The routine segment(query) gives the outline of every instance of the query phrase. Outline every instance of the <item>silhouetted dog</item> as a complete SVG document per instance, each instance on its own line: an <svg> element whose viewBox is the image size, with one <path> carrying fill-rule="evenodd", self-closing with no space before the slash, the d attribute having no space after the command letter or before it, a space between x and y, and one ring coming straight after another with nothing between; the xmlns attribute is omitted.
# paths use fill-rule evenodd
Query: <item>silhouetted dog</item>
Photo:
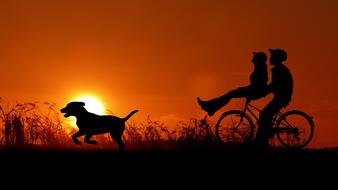
<svg viewBox="0 0 338 190"><path fill-rule="evenodd" d="M89 112L84 108L85 104L84 102L69 102L66 107L61 109L61 113L65 113L64 117L75 116L77 120L76 123L79 129L79 131L72 136L73 142L79 145L82 143L76 138L85 135L84 142L91 144L97 144L97 142L89 139L94 135L100 134L109 133L112 138L119 146L120 150L124 149L125 146L121 138L123 134L125 127L125 122L134 114L139 111L137 110L132 111L129 115L124 118L120 118L115 116L107 115L100 116Z"/></svg>

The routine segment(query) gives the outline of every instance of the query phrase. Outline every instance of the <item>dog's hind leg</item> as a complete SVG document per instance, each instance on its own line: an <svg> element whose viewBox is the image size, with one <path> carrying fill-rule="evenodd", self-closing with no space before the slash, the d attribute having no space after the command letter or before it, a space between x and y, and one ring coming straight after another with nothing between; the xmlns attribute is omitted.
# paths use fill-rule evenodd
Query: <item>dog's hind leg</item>
<svg viewBox="0 0 338 190"><path fill-rule="evenodd" d="M88 144L98 144L97 141L93 140L90 140L90 139L92 136L92 134L87 134L84 139L84 143L85 142Z"/></svg>
<svg viewBox="0 0 338 190"><path fill-rule="evenodd" d="M81 131L79 131L72 135L72 140L73 140L75 144L80 145L81 145L81 143L77 138L84 135L83 131L79 130Z"/></svg>
<svg viewBox="0 0 338 190"><path fill-rule="evenodd" d="M123 143L121 136L122 138L122 135L118 135L111 133L110 134L111 138L118 144L119 148L120 151L124 150L125 146L124 141Z"/></svg>

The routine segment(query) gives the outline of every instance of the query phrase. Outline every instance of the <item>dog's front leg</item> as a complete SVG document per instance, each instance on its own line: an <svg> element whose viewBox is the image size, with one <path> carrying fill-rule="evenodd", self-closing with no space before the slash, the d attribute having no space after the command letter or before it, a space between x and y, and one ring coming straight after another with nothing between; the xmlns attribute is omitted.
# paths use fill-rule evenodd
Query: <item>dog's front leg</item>
<svg viewBox="0 0 338 190"><path fill-rule="evenodd" d="M84 139L84 143L85 142L89 144L98 144L97 141L93 140L90 140L90 139L92 136L92 134L87 134Z"/></svg>
<svg viewBox="0 0 338 190"><path fill-rule="evenodd" d="M84 134L81 130L72 135L72 138L75 144L80 145L81 145L81 143L77 138L84 135Z"/></svg>

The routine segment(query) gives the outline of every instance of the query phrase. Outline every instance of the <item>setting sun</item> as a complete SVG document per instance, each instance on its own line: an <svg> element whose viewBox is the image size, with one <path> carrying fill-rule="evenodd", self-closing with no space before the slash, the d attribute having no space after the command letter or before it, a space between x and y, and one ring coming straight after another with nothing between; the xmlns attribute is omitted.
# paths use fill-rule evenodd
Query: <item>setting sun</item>
<svg viewBox="0 0 338 190"><path fill-rule="evenodd" d="M99 115L103 115L105 113L103 104L102 103L98 98L91 96L80 96L80 97L75 100L77 101L86 103L85 104L85 109L89 112L94 113Z"/></svg>

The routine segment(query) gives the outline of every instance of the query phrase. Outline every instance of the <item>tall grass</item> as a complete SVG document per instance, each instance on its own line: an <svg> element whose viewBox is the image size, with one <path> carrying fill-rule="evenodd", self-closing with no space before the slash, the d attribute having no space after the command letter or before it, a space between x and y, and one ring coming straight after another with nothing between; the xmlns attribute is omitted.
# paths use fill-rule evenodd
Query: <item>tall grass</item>
<svg viewBox="0 0 338 190"><path fill-rule="evenodd" d="M70 144L69 133L65 128L65 123L56 108L56 104L47 102L41 103L37 102L21 103L9 103L0 98L0 121L1 125L0 138L0 143L1 147L10 148L21 148L31 146L47 146L49 147L62 146Z"/></svg>
<svg viewBox="0 0 338 190"><path fill-rule="evenodd" d="M178 122L176 126L167 127L162 121L152 120L149 115L146 121L139 124L134 123L130 123L126 128L123 138L127 145L131 147L141 148L146 149L174 149L185 148L189 147L191 148L194 146L199 147L199 145L216 144L217 142L213 133L211 129L211 125L206 118L198 119L193 118L188 121L182 121Z"/></svg>
<svg viewBox="0 0 338 190"><path fill-rule="evenodd" d="M0 146L3 148L20 148L31 147L60 148L76 147L72 141L70 136L77 130L69 125L60 113L55 103L44 102L12 103L6 102L0 98ZM174 126L167 126L163 121L152 120L149 115L146 120L140 123L130 120L127 123L126 129L123 136L123 140L126 144L127 148L136 149L170 149L174 148L199 147L203 145L217 144L214 133L212 124L206 118L198 119L193 118L187 121L180 121ZM103 135L97 135L93 137L99 142L99 146L95 146L102 148L116 146L116 145L107 133ZM84 145L89 146L93 147L93 145Z"/></svg>

